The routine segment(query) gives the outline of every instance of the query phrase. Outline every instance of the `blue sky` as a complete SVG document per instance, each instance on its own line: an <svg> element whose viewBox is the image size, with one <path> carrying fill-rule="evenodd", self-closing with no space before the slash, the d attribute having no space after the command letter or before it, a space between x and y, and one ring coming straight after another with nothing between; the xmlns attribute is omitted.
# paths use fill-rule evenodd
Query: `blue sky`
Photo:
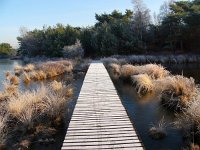
<svg viewBox="0 0 200 150"><path fill-rule="evenodd" d="M57 23L68 24L74 26L78 26L83 27L93 25L95 22L95 13L101 14L105 12L108 13L112 12L115 9L123 12L127 9L133 9L133 5L130 0L0 0L0 43L4 42L8 42L14 47L18 46L16 38L19 34L19 28L23 26L28 28L30 30L37 28L41 29L45 25L56 25ZM165 0L143 0L147 7L153 12L158 12L160 6Z"/></svg>

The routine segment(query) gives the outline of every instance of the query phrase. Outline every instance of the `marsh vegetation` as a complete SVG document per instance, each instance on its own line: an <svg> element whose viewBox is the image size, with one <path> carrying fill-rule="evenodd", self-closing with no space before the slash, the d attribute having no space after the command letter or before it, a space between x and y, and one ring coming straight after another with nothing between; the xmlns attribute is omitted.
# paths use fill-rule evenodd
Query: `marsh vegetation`
<svg viewBox="0 0 200 150"><path fill-rule="evenodd" d="M122 85L127 84L131 86L132 91L128 92L137 93L135 97L138 101L138 103L149 103L149 107L152 105L150 101L155 104L157 108L153 108L156 109L150 111L157 111L157 109L170 113L173 116L171 121L167 120L166 113L158 118L147 131L152 139L162 139L168 136L168 128L174 128L184 134L182 134L184 141L185 142L181 145L186 148L190 148L193 146L197 147L200 143L199 139L200 135L199 108L199 95L200 91L199 86L192 77L186 77L182 75L174 75L164 67L162 65L152 64L126 64L126 60L120 60L107 58L102 60L104 60L110 74L114 81L116 85L121 84L119 88L126 88ZM116 88L120 91L125 91L123 90ZM148 101L144 102L146 98ZM127 106L128 108L132 106Z"/></svg>
<svg viewBox="0 0 200 150"><path fill-rule="evenodd" d="M74 105L75 96L80 89L80 86L76 87L76 81L74 79L78 80L80 78L82 81L88 65L87 61L79 60L58 60L54 61L39 62L23 65L14 65L13 70L7 71L6 70L3 85L3 89L0 93L0 149L30 149L38 144L36 149L41 147L41 145L48 145L56 143L58 148L62 145L58 141L62 142L62 137L58 136L58 134L62 134L66 132L67 125L71 114L70 113L73 109L69 110L72 104ZM60 137L60 139L56 137Z"/></svg>

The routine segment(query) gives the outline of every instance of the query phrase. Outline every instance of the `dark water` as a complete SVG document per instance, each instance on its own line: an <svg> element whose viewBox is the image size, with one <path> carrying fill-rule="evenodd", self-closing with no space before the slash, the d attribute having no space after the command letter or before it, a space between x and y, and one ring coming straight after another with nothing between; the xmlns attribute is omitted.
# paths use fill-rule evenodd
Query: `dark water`
<svg viewBox="0 0 200 150"><path fill-rule="evenodd" d="M138 134L142 141L146 150L179 150L183 148L184 144L182 138L182 132L174 127L173 123L176 119L174 113L170 112L163 108L160 104L159 98L154 94L150 94L143 97L139 97L133 86L129 83L123 83L122 81L118 80L113 80L116 88L120 97L121 97L122 103L126 109L131 121L134 125ZM187 77L192 77L195 79L196 83L200 83L200 65L196 64L191 64L193 65L174 65L166 66L167 69L173 74L182 74ZM163 117L166 124L167 137L161 140L154 140L149 137L148 131L152 124L152 123L155 124L159 122Z"/></svg>

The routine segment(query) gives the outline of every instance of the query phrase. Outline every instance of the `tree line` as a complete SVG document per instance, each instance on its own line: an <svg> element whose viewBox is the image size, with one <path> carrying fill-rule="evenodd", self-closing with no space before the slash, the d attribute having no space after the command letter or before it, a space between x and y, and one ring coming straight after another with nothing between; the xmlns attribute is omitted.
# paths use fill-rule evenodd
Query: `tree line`
<svg viewBox="0 0 200 150"><path fill-rule="evenodd" d="M16 50L12 48L12 46L8 43L0 43L0 57L6 57L11 56L16 54Z"/></svg>
<svg viewBox="0 0 200 150"><path fill-rule="evenodd" d="M44 55L52 57L56 57L63 56L63 47L75 44L78 38L81 42L82 46L84 50L85 56L107 56L115 54L144 54L153 52L160 53L166 51L172 53L185 52L183 53L193 52L198 53L200 45L200 0L186 1L180 1L176 2L170 1L166 2L161 6L159 14L153 14L153 21L152 21L149 9L143 4L142 0L132 0L134 8L133 10L126 10L125 14L115 10L109 14L106 13L102 14L94 14L97 21L94 26L81 28L77 27L73 27L69 25L65 26L61 24L51 27L44 26L41 30L36 29L32 31L28 31L24 28L21 29L21 35L17 38L20 45L18 52L18 54L32 56Z"/></svg>

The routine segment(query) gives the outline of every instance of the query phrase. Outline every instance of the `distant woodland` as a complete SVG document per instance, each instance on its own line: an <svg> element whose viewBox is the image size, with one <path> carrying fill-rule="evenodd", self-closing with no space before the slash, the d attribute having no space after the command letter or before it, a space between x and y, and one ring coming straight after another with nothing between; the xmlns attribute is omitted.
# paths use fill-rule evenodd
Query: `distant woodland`
<svg viewBox="0 0 200 150"><path fill-rule="evenodd" d="M177 54L178 53L200 53L200 0L186 1L177 1L179 2L167 1L160 7L160 12L151 16L150 11L141 0L133 0L133 10L127 10L123 13L115 10L110 14L105 13L101 14L95 14L96 22L93 26L80 28L81 27L73 27L69 25L58 24L55 26L44 26L43 29L35 29L29 32L24 26L20 30L21 35L17 37L20 46L18 50L18 55L27 56L40 56L42 55L50 57L60 57L73 51L73 49L83 49L85 57L94 56L92 57L115 55L115 54L124 55L134 54L163 53Z"/></svg>

